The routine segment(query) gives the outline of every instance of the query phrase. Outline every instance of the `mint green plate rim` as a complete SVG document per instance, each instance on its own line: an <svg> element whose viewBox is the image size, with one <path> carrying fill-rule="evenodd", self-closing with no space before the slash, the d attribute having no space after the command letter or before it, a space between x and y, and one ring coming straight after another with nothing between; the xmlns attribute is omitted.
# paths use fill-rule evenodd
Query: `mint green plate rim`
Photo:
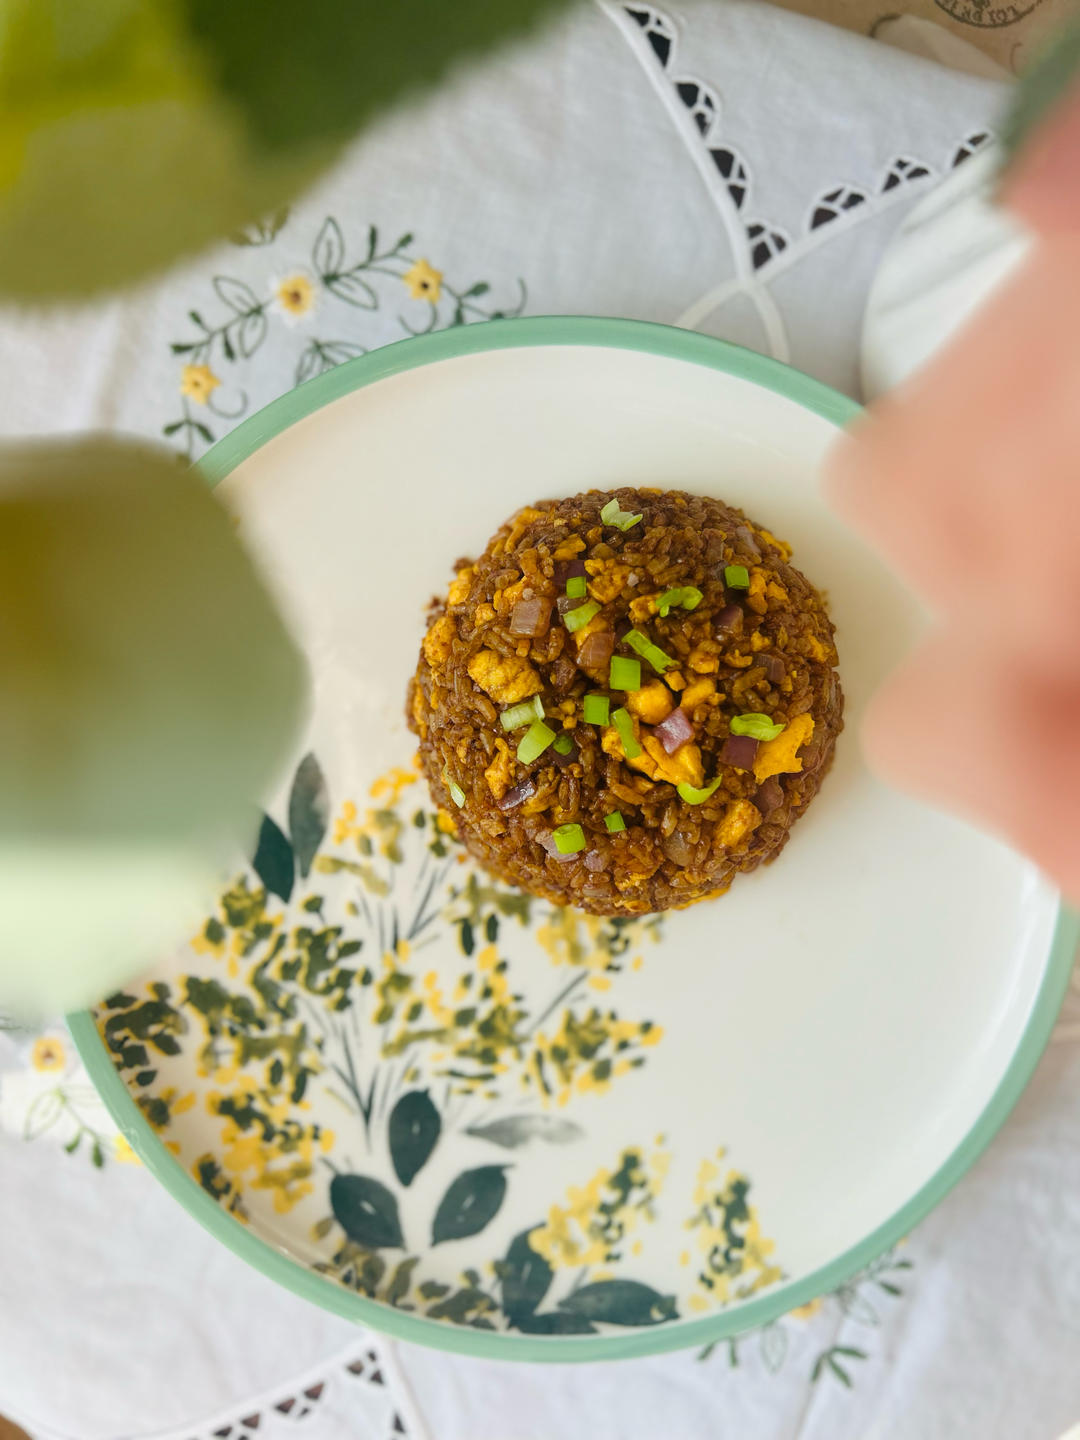
<svg viewBox="0 0 1080 1440"><path fill-rule="evenodd" d="M165 1149L112 1064L88 1010L68 1016L72 1036L90 1076L112 1116L147 1169L209 1233L271 1279L326 1310L406 1341L480 1358L554 1362L626 1359L710 1344L777 1319L790 1310L841 1285L913 1229L939 1203L982 1153L1020 1098L1047 1043L1065 995L1080 934L1080 916L1061 906L1043 977L1022 1037L1001 1081L971 1129L936 1173L892 1216L842 1254L800 1279L780 1286L745 1304L696 1320L591 1337L545 1339L473 1330L418 1317L349 1291L291 1259L228 1214ZM592 346L644 352L710 368L762 386L843 427L861 412L857 403L789 366L721 340L653 323L590 317L540 317L488 322L410 338L348 361L288 392L236 427L204 456L197 467L213 487L270 439L328 404L363 387L425 365L492 350L541 346Z"/></svg>

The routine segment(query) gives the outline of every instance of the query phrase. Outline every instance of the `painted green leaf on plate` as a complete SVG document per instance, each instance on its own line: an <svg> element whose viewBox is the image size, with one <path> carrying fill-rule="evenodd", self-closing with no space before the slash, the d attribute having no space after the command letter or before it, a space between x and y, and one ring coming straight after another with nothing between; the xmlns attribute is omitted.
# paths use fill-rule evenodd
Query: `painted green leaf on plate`
<svg viewBox="0 0 1080 1440"><path fill-rule="evenodd" d="M536 1139L555 1144L566 1144L582 1138L584 1131L575 1123L564 1118L543 1113L511 1116L482 1125L468 1127L465 1133L474 1138L484 1140L506 1149L517 1149Z"/></svg>
<svg viewBox="0 0 1080 1440"><path fill-rule="evenodd" d="M550 1335L590 1334L596 1333L596 1327L587 1317L565 1310L539 1314L523 1315L514 1321L516 1328L524 1334Z"/></svg>
<svg viewBox="0 0 1080 1440"><path fill-rule="evenodd" d="M283 901L288 902L292 892L295 876L295 863L292 845L277 825L269 816L263 815L256 848L252 863L253 868L268 891L279 896Z"/></svg>
<svg viewBox="0 0 1080 1440"><path fill-rule="evenodd" d="M403 1185L408 1186L428 1161L438 1141L441 1130L441 1116L425 1090L410 1092L402 1096L392 1110L388 1124L388 1142L395 1173Z"/></svg>
<svg viewBox="0 0 1080 1440"><path fill-rule="evenodd" d="M664 1296L645 1284L630 1280L606 1280L584 1285L562 1300L560 1308L588 1319L616 1325L639 1326L658 1324L677 1318L676 1302L673 1296Z"/></svg>
<svg viewBox="0 0 1080 1440"><path fill-rule="evenodd" d="M516 1236L509 1246L505 1258L496 1267L501 1284L503 1308L509 1320L522 1329L521 1322L532 1317L550 1287L553 1277L553 1270L547 1261L533 1249L529 1242L529 1230Z"/></svg>
<svg viewBox="0 0 1080 1440"><path fill-rule="evenodd" d="M297 866L301 877L307 876L316 853L326 833L329 815L329 797L323 773L314 754L308 753L300 762L293 782L288 805L288 824Z"/></svg>
<svg viewBox="0 0 1080 1440"><path fill-rule="evenodd" d="M433 1222L432 1237L433 1245L474 1235L482 1231L498 1212L505 1196L507 1185L504 1166L485 1166L464 1172L451 1184L440 1203Z"/></svg>
<svg viewBox="0 0 1080 1440"><path fill-rule="evenodd" d="M351 1241L372 1249L403 1247L404 1243L396 1199L386 1186L373 1178L357 1174L334 1176L330 1188L330 1200L333 1213Z"/></svg>

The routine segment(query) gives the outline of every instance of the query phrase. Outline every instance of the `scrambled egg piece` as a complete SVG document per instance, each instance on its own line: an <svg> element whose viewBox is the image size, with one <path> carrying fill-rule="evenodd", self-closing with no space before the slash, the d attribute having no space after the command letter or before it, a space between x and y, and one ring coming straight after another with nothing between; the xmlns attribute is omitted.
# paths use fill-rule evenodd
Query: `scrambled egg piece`
<svg viewBox="0 0 1080 1440"><path fill-rule="evenodd" d="M518 541L531 524L542 517L542 512L526 505L513 519L510 530L504 541L492 549L495 553L512 552Z"/></svg>
<svg viewBox="0 0 1080 1440"><path fill-rule="evenodd" d="M755 630L750 637L751 648L754 653L758 652L769 647L770 642L768 638L762 634L759 630Z"/></svg>
<svg viewBox="0 0 1080 1440"><path fill-rule="evenodd" d="M626 700L627 709L646 724L657 724L664 720L674 709L674 701L666 685L661 680L654 680L641 688L628 694Z"/></svg>
<svg viewBox="0 0 1080 1440"><path fill-rule="evenodd" d="M495 740L496 754L484 772L484 776L493 797L497 801L501 799L511 787L514 764L508 744L501 737Z"/></svg>
<svg viewBox="0 0 1080 1440"><path fill-rule="evenodd" d="M829 652L815 635L811 634L806 637L809 650L814 659L820 662L825 662L829 660L830 656Z"/></svg>
<svg viewBox="0 0 1080 1440"><path fill-rule="evenodd" d="M776 739L759 744L753 767L755 776L759 783L774 775L786 773L799 773L802 769L802 761L796 757L796 752L811 739L814 729L814 719L805 713L794 718Z"/></svg>
<svg viewBox="0 0 1080 1440"><path fill-rule="evenodd" d="M763 527L757 527L757 534L768 543L774 545L781 553L785 561L790 559L792 552L792 547L786 542L778 539Z"/></svg>
<svg viewBox="0 0 1080 1440"><path fill-rule="evenodd" d="M696 681L685 689L681 697L680 703L686 710L691 711L702 701L708 698L716 693L716 685L714 680L707 676Z"/></svg>
<svg viewBox="0 0 1080 1440"><path fill-rule="evenodd" d="M734 847L761 824L762 818L760 811L749 801L744 798L731 802L724 814L717 833L720 843L726 847Z"/></svg>
<svg viewBox="0 0 1080 1440"><path fill-rule="evenodd" d="M718 671L719 662L714 645L710 642L704 642L693 650L688 658L688 667L697 673L706 673Z"/></svg>
<svg viewBox="0 0 1080 1440"><path fill-rule="evenodd" d="M614 727L605 728L600 742L604 752L623 760L631 767L640 771L652 780L661 781L674 785L685 782L699 788L703 782L703 770L700 749L696 744L689 742L680 747L673 755L669 755L655 736L639 734L639 726L635 719L635 734L644 748L642 753L633 759L627 761L618 732Z"/></svg>
<svg viewBox="0 0 1080 1440"><path fill-rule="evenodd" d="M615 599L622 591L630 573L629 565L612 561L600 562L604 568L592 578L588 585L589 594L602 605ZM594 562L586 562L586 569Z"/></svg>
<svg viewBox="0 0 1080 1440"><path fill-rule="evenodd" d="M417 684L413 692L412 706L412 714L416 727L417 732L421 739L427 738L426 704L421 688Z"/></svg>
<svg viewBox="0 0 1080 1440"><path fill-rule="evenodd" d="M476 653L468 663L468 673L475 683L499 704L514 704L542 691L542 681L533 667L525 660L519 657L504 658L491 650L485 649Z"/></svg>
<svg viewBox="0 0 1080 1440"><path fill-rule="evenodd" d="M469 566L463 568L457 572L457 577L451 584L448 591L448 603L452 605L462 604L467 600L475 567Z"/></svg>
<svg viewBox="0 0 1080 1440"><path fill-rule="evenodd" d="M629 611L631 618L638 624L645 622L653 615L657 613L658 608L656 595L640 595L630 602Z"/></svg>
<svg viewBox="0 0 1080 1440"><path fill-rule="evenodd" d="M478 606L474 615L474 624L476 628L480 628L494 620L496 613L494 607L489 603L485 602Z"/></svg>
<svg viewBox="0 0 1080 1440"><path fill-rule="evenodd" d="M574 639L578 650L582 647L585 641L590 635L609 628L608 623L602 614L597 614L583 626L574 632Z"/></svg>
<svg viewBox="0 0 1080 1440"><path fill-rule="evenodd" d="M745 668L751 666L753 662L751 656L745 656L736 650L732 650L724 653L724 659L727 664L739 668Z"/></svg>
<svg viewBox="0 0 1080 1440"><path fill-rule="evenodd" d="M494 605L497 612L501 614L509 613L518 600L522 597L523 592L528 585L528 579L521 575L517 581L496 592L494 599Z"/></svg>
<svg viewBox="0 0 1080 1440"><path fill-rule="evenodd" d="M789 594L785 587L775 580L768 580L766 587L766 595L780 603L789 603Z"/></svg>
<svg viewBox="0 0 1080 1440"><path fill-rule="evenodd" d="M756 614L763 615L767 614L766 579L764 571L755 566L750 573L750 583L746 595L746 603Z"/></svg>
<svg viewBox="0 0 1080 1440"><path fill-rule="evenodd" d="M585 541L578 535L571 535L561 542L553 554L553 558L557 561L564 561L573 559L579 552L585 548Z"/></svg>
<svg viewBox="0 0 1080 1440"><path fill-rule="evenodd" d="M449 658L456 633L454 621L448 615L443 615L434 624L426 634L423 643L423 649L425 658L432 669L437 669Z"/></svg>

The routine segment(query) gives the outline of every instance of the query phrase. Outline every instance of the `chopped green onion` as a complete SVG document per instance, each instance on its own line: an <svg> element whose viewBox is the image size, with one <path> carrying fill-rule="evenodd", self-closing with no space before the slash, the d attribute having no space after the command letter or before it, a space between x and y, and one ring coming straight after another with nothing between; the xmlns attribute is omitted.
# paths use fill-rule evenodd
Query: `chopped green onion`
<svg viewBox="0 0 1080 1440"><path fill-rule="evenodd" d="M544 709L539 696L534 696L531 700L513 706L500 713L500 722L504 730L508 732L530 724L534 720L542 720L544 716Z"/></svg>
<svg viewBox="0 0 1080 1440"><path fill-rule="evenodd" d="M711 784L703 788L696 788L685 782L677 784L677 793L687 803L693 805L700 805L710 798L720 785L722 777L718 776Z"/></svg>
<svg viewBox="0 0 1080 1440"><path fill-rule="evenodd" d="M570 576L566 582L566 595L571 598L585 598L587 591L587 582L585 576Z"/></svg>
<svg viewBox="0 0 1080 1440"><path fill-rule="evenodd" d="M571 823L556 827L552 832L556 847L560 854L572 854L583 850L587 844L581 824Z"/></svg>
<svg viewBox="0 0 1080 1440"><path fill-rule="evenodd" d="M533 720L517 747L516 756L521 763L528 764L539 757L556 739L556 733L540 720Z"/></svg>
<svg viewBox="0 0 1080 1440"><path fill-rule="evenodd" d="M625 821L620 812L612 812L605 816L605 826L609 833L618 833L626 829Z"/></svg>
<svg viewBox="0 0 1080 1440"><path fill-rule="evenodd" d="M564 623L568 631L573 633L589 622L600 610L600 605L594 601L590 601L566 612L563 617Z"/></svg>
<svg viewBox="0 0 1080 1440"><path fill-rule="evenodd" d="M642 520L643 514L633 514L622 511L617 499L612 499L604 505L600 513L600 517L603 523L617 528L625 532Z"/></svg>
<svg viewBox="0 0 1080 1440"><path fill-rule="evenodd" d="M659 596L657 600L658 610L661 617L666 617L672 607L680 606L688 611L695 609L701 602L704 594L696 587L688 586L668 589Z"/></svg>
<svg viewBox="0 0 1080 1440"><path fill-rule="evenodd" d="M626 708L619 708L614 711L612 718L621 742L624 754L627 760L631 760L642 754L642 749L635 736L632 718Z"/></svg>
<svg viewBox="0 0 1080 1440"><path fill-rule="evenodd" d="M746 567L739 565L730 565L725 567L724 574L725 584L731 589L748 589L751 581Z"/></svg>
<svg viewBox="0 0 1080 1440"><path fill-rule="evenodd" d="M460 786L452 780L447 769L444 769L443 778L452 800L458 808L462 808L465 803L466 797L464 792Z"/></svg>
<svg viewBox="0 0 1080 1440"><path fill-rule="evenodd" d="M573 741L570 735L564 732L554 742L552 747L555 752L561 755L565 755L570 754L573 748Z"/></svg>
<svg viewBox="0 0 1080 1440"><path fill-rule="evenodd" d="M760 741L769 741L778 737L785 728L785 724L773 722L769 716L758 712L751 712L733 717L730 723L730 731L733 736L749 736Z"/></svg>
<svg viewBox="0 0 1080 1440"><path fill-rule="evenodd" d="M626 643L639 654L660 674L675 663L674 659L653 643L646 636L636 629L630 629L623 638Z"/></svg>
<svg viewBox="0 0 1080 1440"><path fill-rule="evenodd" d="M641 665L639 660L626 657L614 656L610 660L609 683L610 688L628 691L633 691L641 688Z"/></svg>
<svg viewBox="0 0 1080 1440"><path fill-rule="evenodd" d="M583 705L583 719L588 724L607 725L609 721L610 707L610 702L607 696L594 693L585 694Z"/></svg>

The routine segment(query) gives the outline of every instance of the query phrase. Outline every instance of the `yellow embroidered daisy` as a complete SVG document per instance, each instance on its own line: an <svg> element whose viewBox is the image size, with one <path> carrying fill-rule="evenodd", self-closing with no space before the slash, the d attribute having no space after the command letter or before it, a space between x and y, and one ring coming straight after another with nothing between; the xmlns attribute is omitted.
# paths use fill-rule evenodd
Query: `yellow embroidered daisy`
<svg viewBox="0 0 1080 1440"><path fill-rule="evenodd" d="M121 1163L136 1164L140 1163L138 1158L127 1139L122 1135L118 1135L113 1143L114 1158Z"/></svg>
<svg viewBox="0 0 1080 1440"><path fill-rule="evenodd" d="M210 396L221 382L205 363L198 365L188 364L183 367L180 386L180 393L200 404L207 404Z"/></svg>
<svg viewBox="0 0 1080 1440"><path fill-rule="evenodd" d="M791 1317L803 1321L809 1321L822 1309L823 1303L822 1298L816 1298L793 1309L790 1313Z"/></svg>
<svg viewBox="0 0 1080 1440"><path fill-rule="evenodd" d="M63 1071L66 1064L66 1052L63 1043L57 1037L41 1036L34 1043L31 1055L31 1062L35 1070L44 1073L54 1073Z"/></svg>
<svg viewBox="0 0 1080 1440"><path fill-rule="evenodd" d="M402 277L413 299L425 299L434 304L440 299L443 273L433 268L426 259L419 259Z"/></svg>
<svg viewBox="0 0 1080 1440"><path fill-rule="evenodd" d="M318 295L314 284L310 276L303 272L296 272L272 282L272 290L274 307L287 322L294 323L314 310L318 301Z"/></svg>

